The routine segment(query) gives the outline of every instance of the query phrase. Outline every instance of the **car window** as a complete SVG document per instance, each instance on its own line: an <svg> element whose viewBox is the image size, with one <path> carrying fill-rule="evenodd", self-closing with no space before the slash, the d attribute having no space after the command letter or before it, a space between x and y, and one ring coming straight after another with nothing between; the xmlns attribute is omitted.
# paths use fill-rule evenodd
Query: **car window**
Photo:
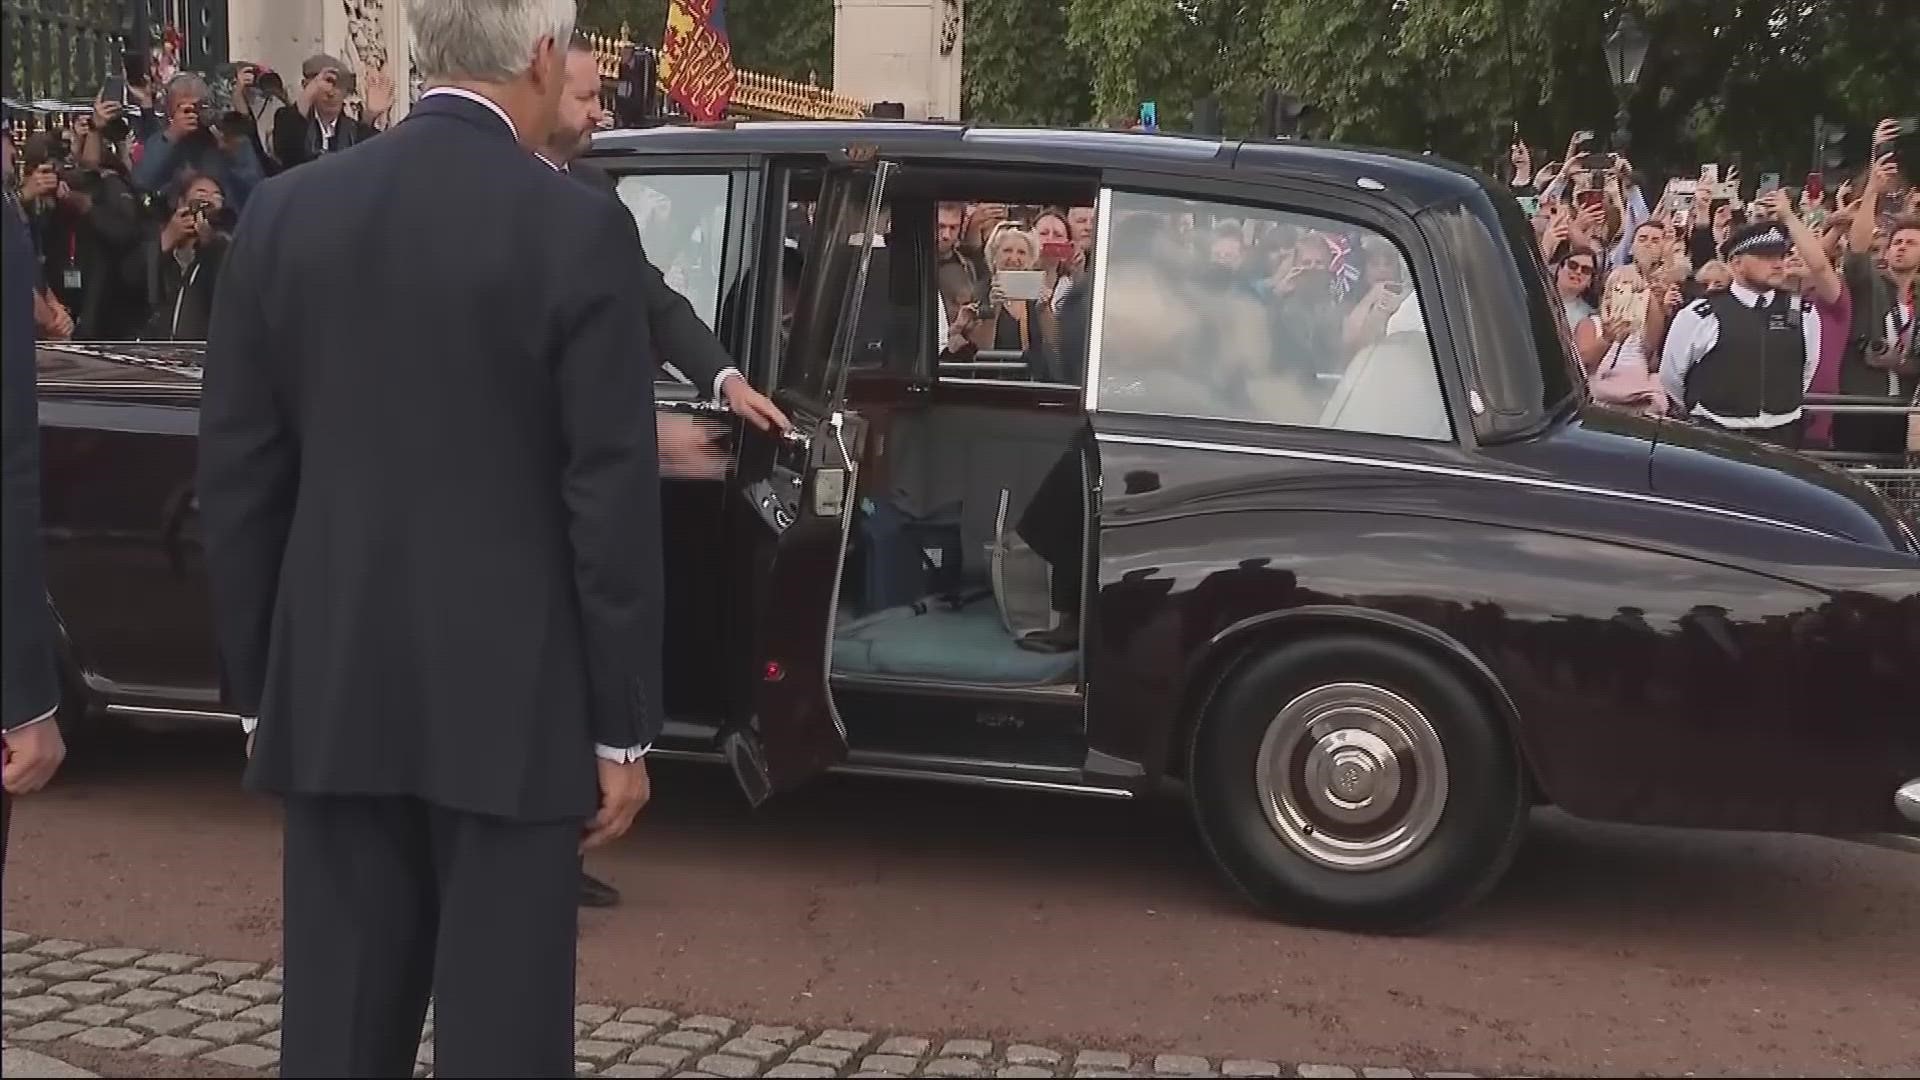
<svg viewBox="0 0 1920 1080"><path fill-rule="evenodd" d="M1323 216L1126 192L1109 192L1104 246L1097 271L1101 307L1092 402L1097 409L1270 423L1435 440L1454 437L1419 292L1406 256L1389 238L1365 227Z"/></svg>
<svg viewBox="0 0 1920 1080"><path fill-rule="evenodd" d="M650 173L621 175L616 188L619 198L634 216L647 257L660 270L667 284L686 297L695 312L711 328L715 327L724 283L728 209L731 202L733 177L727 173Z"/></svg>

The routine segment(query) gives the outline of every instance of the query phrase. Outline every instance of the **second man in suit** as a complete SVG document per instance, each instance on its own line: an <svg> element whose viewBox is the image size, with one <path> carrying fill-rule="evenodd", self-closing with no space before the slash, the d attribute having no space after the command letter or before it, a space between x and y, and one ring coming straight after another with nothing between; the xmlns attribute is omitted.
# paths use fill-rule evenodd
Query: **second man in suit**
<svg viewBox="0 0 1920 1080"><path fill-rule="evenodd" d="M660 364L670 364L737 414L763 430L784 430L791 425L777 407L749 384L717 338L683 295L671 287L640 246L635 246L634 257L638 260L655 357ZM546 164L617 201L615 180L601 168L576 159L590 147L592 135L608 118L601 99L602 81L593 47L577 33L569 47L557 122L546 145L536 152ZM657 418L658 449L663 473L681 477L721 477L729 459L719 443L720 432L713 426L685 416L662 415ZM581 902L589 906L609 906L619 903L618 889L582 871Z"/></svg>
<svg viewBox="0 0 1920 1080"><path fill-rule="evenodd" d="M673 365L699 388L763 431L785 431L791 423L771 400L750 385L720 341L684 296L671 287L643 249L635 251L641 265L643 294L659 362ZM616 195L616 181L598 166L577 159L590 147L592 134L608 119L601 97L602 81L596 56L584 38L576 38L569 47L564 91L559 108L560 120L540 155L554 167L593 188ZM663 429L662 453L667 454L681 449L667 440L676 437Z"/></svg>

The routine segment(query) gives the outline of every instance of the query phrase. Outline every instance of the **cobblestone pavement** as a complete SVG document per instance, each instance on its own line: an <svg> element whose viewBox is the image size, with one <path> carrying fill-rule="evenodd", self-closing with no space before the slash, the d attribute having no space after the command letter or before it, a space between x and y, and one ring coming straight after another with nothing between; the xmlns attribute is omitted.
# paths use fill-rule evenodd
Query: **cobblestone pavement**
<svg viewBox="0 0 1920 1080"><path fill-rule="evenodd" d="M657 1008L582 1002L575 1011L577 1072L584 1077L1020 1077L1165 1076L1282 1077L1468 1077L1464 1072L1416 1073L1410 1069L1212 1058L1181 1054L1138 1055L1091 1047L1034 1045L983 1038L930 1039L907 1034L765 1025L741 1018L683 1014ZM56 1058L65 1043L174 1059L195 1059L240 1070L273 1070L278 1060L281 984L279 967L122 947L97 948L76 940L40 939L10 930L3 933L5 1041L14 1048L32 1048ZM429 1013L415 1075L430 1076L432 1018Z"/></svg>

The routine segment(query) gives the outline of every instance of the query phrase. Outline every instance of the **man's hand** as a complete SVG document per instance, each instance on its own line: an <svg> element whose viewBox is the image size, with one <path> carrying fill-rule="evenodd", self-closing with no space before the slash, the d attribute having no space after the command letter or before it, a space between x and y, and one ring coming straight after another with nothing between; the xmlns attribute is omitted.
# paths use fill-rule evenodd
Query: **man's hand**
<svg viewBox="0 0 1920 1080"><path fill-rule="evenodd" d="M1784 188L1777 188L1757 200L1757 205L1774 220L1784 223L1793 213L1790 197Z"/></svg>
<svg viewBox="0 0 1920 1080"><path fill-rule="evenodd" d="M363 99L363 120L370 124L377 118L386 116L393 106L395 95L395 86L393 78L383 70L376 70L368 74Z"/></svg>
<svg viewBox="0 0 1920 1080"><path fill-rule="evenodd" d="M1876 125L1873 138L1872 147L1877 148L1893 143L1900 137L1900 121L1896 118L1885 118Z"/></svg>
<svg viewBox="0 0 1920 1080"><path fill-rule="evenodd" d="M198 237L198 216L193 210L190 204L182 203L169 217L161 231L159 239L161 250L165 252L172 252L185 245L192 244Z"/></svg>
<svg viewBox="0 0 1920 1080"><path fill-rule="evenodd" d="M625 764L597 758L600 799L600 809L588 823L580 846L583 851L604 845L626 833L637 815L650 799L650 781L644 758Z"/></svg>
<svg viewBox="0 0 1920 1080"><path fill-rule="evenodd" d="M336 68L327 68L302 84L299 96L296 101L296 107L302 115L311 115L320 95L337 82L339 73Z"/></svg>
<svg viewBox="0 0 1920 1080"><path fill-rule="evenodd" d="M1898 185L1898 169L1897 156L1888 152L1877 159L1868 175L1867 190L1863 199L1874 199Z"/></svg>
<svg viewBox="0 0 1920 1080"><path fill-rule="evenodd" d="M55 720L46 719L6 733L4 737L5 763L0 769L0 784L8 794L18 796L32 793L44 787L55 774L67 754L60 728Z"/></svg>
<svg viewBox="0 0 1920 1080"><path fill-rule="evenodd" d="M52 163L42 163L26 174L20 182L18 193L22 202L37 202L55 196L59 182L57 171Z"/></svg>
<svg viewBox="0 0 1920 1080"><path fill-rule="evenodd" d="M37 336L43 340L69 340L72 334L73 324L70 314L62 303L47 289L35 289L33 307Z"/></svg>
<svg viewBox="0 0 1920 1080"><path fill-rule="evenodd" d="M690 479L718 479L725 476L730 464L729 457L719 444L723 430L713 423L679 415L660 415L657 419L657 443L662 475Z"/></svg>
<svg viewBox="0 0 1920 1080"><path fill-rule="evenodd" d="M721 393L729 409L763 431L784 432L791 429L792 423L771 400L751 386L743 376L735 374L726 378L721 387Z"/></svg>

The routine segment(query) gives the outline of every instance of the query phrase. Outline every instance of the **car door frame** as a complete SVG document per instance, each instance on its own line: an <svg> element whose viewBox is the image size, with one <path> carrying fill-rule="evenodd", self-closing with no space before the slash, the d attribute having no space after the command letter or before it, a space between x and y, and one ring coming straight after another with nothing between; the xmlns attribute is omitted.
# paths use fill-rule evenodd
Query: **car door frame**
<svg viewBox="0 0 1920 1080"><path fill-rule="evenodd" d="M795 424L782 438L743 431L737 494L732 500L743 529L734 578L747 584L745 622L751 629L745 692L735 697L735 711L720 736L720 748L750 802L757 805L845 760L848 752L847 731L833 700L830 677L833 630L864 445L865 423L846 407L847 374L892 161L828 160L801 277L789 355L776 365L778 326L761 326L756 339L764 369L777 371L769 394ZM785 241L786 179L784 175L767 187L760 242L761 266L775 265ZM756 307L769 312L781 286L778 272L762 276ZM842 269L828 253L852 257L845 282L822 276L824 267ZM847 221L859 225L861 243L839 243Z"/></svg>

